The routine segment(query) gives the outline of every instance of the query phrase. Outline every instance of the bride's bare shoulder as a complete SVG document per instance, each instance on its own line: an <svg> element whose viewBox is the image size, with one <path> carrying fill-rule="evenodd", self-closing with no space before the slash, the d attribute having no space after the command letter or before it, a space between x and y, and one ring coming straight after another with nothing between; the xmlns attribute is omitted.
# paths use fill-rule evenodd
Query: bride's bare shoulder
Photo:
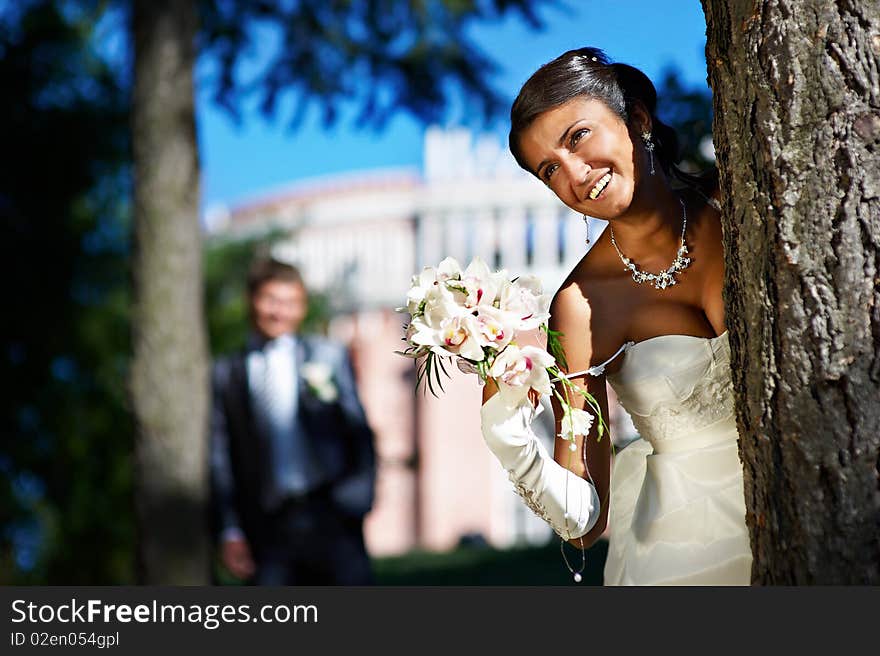
<svg viewBox="0 0 880 656"><path fill-rule="evenodd" d="M592 309L587 292L587 287L572 279L571 275L562 284L553 297L550 308L551 318L551 325L566 326L588 324L591 319Z"/></svg>
<svg viewBox="0 0 880 656"><path fill-rule="evenodd" d="M585 369L605 360L618 348L622 333L615 328L616 322L602 311L603 304L601 286L590 284L589 280L580 279L575 275L577 268L562 284L551 302L549 327L562 334L561 340L567 355L569 371Z"/></svg>

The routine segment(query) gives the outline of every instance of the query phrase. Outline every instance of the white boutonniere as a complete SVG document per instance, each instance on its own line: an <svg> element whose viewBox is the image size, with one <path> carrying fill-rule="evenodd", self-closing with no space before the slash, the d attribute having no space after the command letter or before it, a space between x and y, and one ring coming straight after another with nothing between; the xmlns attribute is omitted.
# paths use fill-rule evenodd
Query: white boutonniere
<svg viewBox="0 0 880 656"><path fill-rule="evenodd" d="M310 392L321 401L325 403L330 403L334 401L338 398L338 391L333 380L332 369L328 364L320 362L307 362L302 367L302 375Z"/></svg>

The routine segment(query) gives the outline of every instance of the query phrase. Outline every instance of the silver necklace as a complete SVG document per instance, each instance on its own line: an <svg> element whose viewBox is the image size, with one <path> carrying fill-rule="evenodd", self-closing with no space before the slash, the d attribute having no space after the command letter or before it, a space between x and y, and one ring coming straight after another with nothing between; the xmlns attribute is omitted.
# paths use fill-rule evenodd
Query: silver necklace
<svg viewBox="0 0 880 656"><path fill-rule="evenodd" d="M674 276L688 267L691 262L691 258L687 257L688 251L685 239L687 221L685 204L683 200L679 199L682 209L682 221L681 242L676 257L668 269L656 274L641 271L635 263L621 252L614 238L613 229L609 225L612 244L624 265L626 269L632 272L632 277L635 282L640 284L645 282L652 283L655 289L664 289L678 283Z"/></svg>
<svg viewBox="0 0 880 656"><path fill-rule="evenodd" d="M566 539L561 539L560 544L561 553L565 564L571 574L575 583L580 583L582 580L582 574L586 565L586 558L582 535L579 540L581 555L581 565L577 571L571 565L567 557L565 550ZM567 504L568 500L568 477L566 477L565 495L566 501L564 517L566 522L566 531L568 531L568 508ZM583 462L585 471L590 472L587 467L586 448L582 448ZM592 477L590 481L592 484Z"/></svg>
<svg viewBox="0 0 880 656"><path fill-rule="evenodd" d="M582 536L580 539L579 537L580 544L581 556L582 556L580 568L576 571L569 562L565 552L565 546L566 542L563 538L560 543L561 552L566 566L572 575L575 583L580 583L582 580L582 572L584 571L586 563L585 552Z"/></svg>

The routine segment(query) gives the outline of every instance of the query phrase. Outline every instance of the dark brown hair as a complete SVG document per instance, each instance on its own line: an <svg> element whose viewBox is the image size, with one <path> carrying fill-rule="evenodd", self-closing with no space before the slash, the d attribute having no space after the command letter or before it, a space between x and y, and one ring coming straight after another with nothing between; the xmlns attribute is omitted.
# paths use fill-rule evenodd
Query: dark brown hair
<svg viewBox="0 0 880 656"><path fill-rule="evenodd" d="M250 267L247 278L247 288L249 296L253 297L262 285L270 281L279 281L299 284L304 287L303 279L298 269L292 265L284 263L269 257L263 257L255 260Z"/></svg>
<svg viewBox="0 0 880 656"><path fill-rule="evenodd" d="M638 69L622 63L612 63L602 50L587 47L568 51L539 68L524 84L511 108L511 127L509 135L509 147L517 162L524 169L534 173L525 162L519 143L522 133L543 113L578 97L598 99L627 123L636 104L640 104L651 117L653 140L656 146L655 153L664 172L691 186L704 187L707 183L703 176L695 176L684 172L676 166L680 158L678 137L673 129L658 119L656 115L657 96L655 87L648 77Z"/></svg>

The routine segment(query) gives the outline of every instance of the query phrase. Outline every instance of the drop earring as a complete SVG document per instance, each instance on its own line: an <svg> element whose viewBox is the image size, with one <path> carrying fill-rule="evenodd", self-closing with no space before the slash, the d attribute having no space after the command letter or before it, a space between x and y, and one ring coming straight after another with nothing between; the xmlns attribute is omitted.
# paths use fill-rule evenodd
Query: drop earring
<svg viewBox="0 0 880 656"><path fill-rule="evenodd" d="M652 140L652 136L650 131L644 131L641 136L644 141L645 145L645 149L648 151L650 159L650 174L654 176L655 172L653 154L654 148L655 150L655 145Z"/></svg>
<svg viewBox="0 0 880 656"><path fill-rule="evenodd" d="M583 219L585 225L586 231L585 242L585 246L589 247L591 242L590 237L590 229L588 217L585 213Z"/></svg>

